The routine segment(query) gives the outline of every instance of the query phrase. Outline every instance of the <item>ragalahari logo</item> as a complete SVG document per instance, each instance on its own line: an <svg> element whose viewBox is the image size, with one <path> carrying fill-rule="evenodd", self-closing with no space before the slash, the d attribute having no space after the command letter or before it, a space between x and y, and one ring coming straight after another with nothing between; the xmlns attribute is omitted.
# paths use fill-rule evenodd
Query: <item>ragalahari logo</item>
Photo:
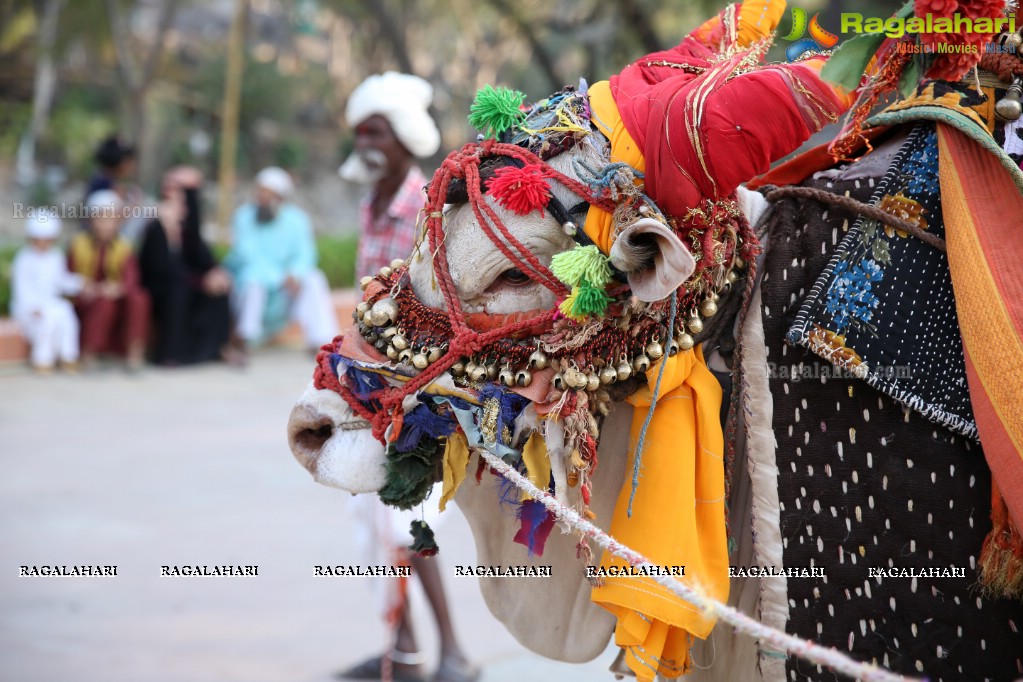
<svg viewBox="0 0 1023 682"><path fill-rule="evenodd" d="M832 49L839 41L839 36L823 28L819 22L819 13L814 15L808 22L806 10L798 7L791 7L792 25L790 32L783 39L792 43L786 50L786 59L790 62L795 61L808 52L813 53L821 52ZM803 36L808 33L807 37Z"/></svg>

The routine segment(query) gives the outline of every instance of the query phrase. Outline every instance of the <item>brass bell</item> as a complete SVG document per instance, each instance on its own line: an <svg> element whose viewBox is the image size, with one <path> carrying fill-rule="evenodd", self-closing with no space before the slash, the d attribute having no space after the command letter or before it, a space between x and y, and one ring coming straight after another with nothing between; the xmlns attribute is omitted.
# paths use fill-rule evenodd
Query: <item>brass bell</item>
<svg viewBox="0 0 1023 682"><path fill-rule="evenodd" d="M695 334L698 334L703 331L704 325L703 320L695 315L686 322L686 325L691 332Z"/></svg>
<svg viewBox="0 0 1023 682"><path fill-rule="evenodd" d="M379 270L379 274L385 278L389 278L393 272L391 267L385 266Z"/></svg>
<svg viewBox="0 0 1023 682"><path fill-rule="evenodd" d="M486 376L491 380L496 379L498 374L498 369L496 364L486 365L485 370Z"/></svg>
<svg viewBox="0 0 1023 682"><path fill-rule="evenodd" d="M376 341L374 342L374 346L377 350L382 352L386 350L387 345L387 341L378 337Z"/></svg>
<svg viewBox="0 0 1023 682"><path fill-rule="evenodd" d="M566 221L562 226L563 230L565 234L571 237L575 236L577 232L577 225L571 221Z"/></svg>
<svg viewBox="0 0 1023 682"><path fill-rule="evenodd" d="M738 280L738 275L733 271L731 270L726 273L725 279L726 283L731 284L735 284Z"/></svg>
<svg viewBox="0 0 1023 682"><path fill-rule="evenodd" d="M406 364L410 363L412 359L413 353L411 349L406 349L399 352L398 357L398 361Z"/></svg>
<svg viewBox="0 0 1023 682"><path fill-rule="evenodd" d="M684 332L678 336L678 345L681 349L685 351L689 350L695 346L695 340L693 336Z"/></svg>
<svg viewBox="0 0 1023 682"><path fill-rule="evenodd" d="M1017 53L1023 40L1018 32L1012 32L1010 33L1003 33L998 43L1007 48L1008 53Z"/></svg>
<svg viewBox="0 0 1023 682"><path fill-rule="evenodd" d="M552 380L552 384L555 389L560 390L564 390L566 387L566 383L564 378L562 374L559 372L554 375Z"/></svg>
<svg viewBox="0 0 1023 682"><path fill-rule="evenodd" d="M398 352L395 348L393 343L387 347L387 356L393 360L398 360Z"/></svg>
<svg viewBox="0 0 1023 682"><path fill-rule="evenodd" d="M471 368L467 367L467 375L472 382L481 382L487 375L487 371L484 366L477 364L472 364Z"/></svg>
<svg viewBox="0 0 1023 682"><path fill-rule="evenodd" d="M362 320L366 314L370 309L368 302L362 301L357 305L355 310L356 316L358 320Z"/></svg>
<svg viewBox="0 0 1023 682"><path fill-rule="evenodd" d="M532 369L537 370L541 370L547 367L548 361L547 356L539 350L537 350L530 355L528 361L528 366Z"/></svg>
<svg viewBox="0 0 1023 682"><path fill-rule="evenodd" d="M398 314L398 307L396 302L392 299L388 297L379 300L373 304L369 314L370 321L373 326L382 327L387 325L397 320Z"/></svg>
<svg viewBox="0 0 1023 682"><path fill-rule="evenodd" d="M365 276L360 279L360 289L365 290L373 280L373 277L369 276Z"/></svg>
<svg viewBox="0 0 1023 682"><path fill-rule="evenodd" d="M634 370L638 373L644 373L649 370L651 362L649 357L642 353L635 357L633 363Z"/></svg>
<svg viewBox="0 0 1023 682"><path fill-rule="evenodd" d="M669 357L674 357L680 351L680 346L678 340L672 339L669 344L668 349L668 353Z"/></svg>
<svg viewBox="0 0 1023 682"><path fill-rule="evenodd" d="M594 392L600 387L601 383L599 376L595 373L590 373L586 376L587 380L586 387L587 391Z"/></svg>
<svg viewBox="0 0 1023 682"><path fill-rule="evenodd" d="M422 352L415 354L412 358L412 364L415 368L419 370L423 370L427 368L429 364L428 357L423 353Z"/></svg>
<svg viewBox="0 0 1023 682"><path fill-rule="evenodd" d="M397 328L393 326L388 327L382 332L381 337L387 339L392 339L398 332Z"/></svg>
<svg viewBox="0 0 1023 682"><path fill-rule="evenodd" d="M405 261L401 259L395 259L390 262L390 267L393 271L401 268L405 266Z"/></svg>
<svg viewBox="0 0 1023 682"><path fill-rule="evenodd" d="M498 377L501 383L508 387L511 387L515 385L515 378L513 373L509 367L504 367L500 372Z"/></svg>
<svg viewBox="0 0 1023 682"><path fill-rule="evenodd" d="M455 377L460 377L466 374L466 366L464 362L460 361L456 361L451 367L450 370L451 374Z"/></svg>
<svg viewBox="0 0 1023 682"><path fill-rule="evenodd" d="M408 341L404 336L400 334L396 334L391 338L391 342L398 351L404 350L409 347Z"/></svg>
<svg viewBox="0 0 1023 682"><path fill-rule="evenodd" d="M601 369L599 377L602 384L607 385L614 383L618 380L618 374L615 368L609 365Z"/></svg>
<svg viewBox="0 0 1023 682"><path fill-rule="evenodd" d="M648 344L646 348L646 354L650 359L655 360L660 359L664 354L663 346L656 340Z"/></svg>
<svg viewBox="0 0 1023 682"><path fill-rule="evenodd" d="M632 375L632 368L629 362L624 360L617 365L616 372L618 381L625 381Z"/></svg>
<svg viewBox="0 0 1023 682"><path fill-rule="evenodd" d="M365 338L368 343L374 344L378 341L380 337L371 329L367 327L368 331L365 335Z"/></svg>
<svg viewBox="0 0 1023 682"><path fill-rule="evenodd" d="M995 104L995 112L998 119L1002 121L1010 122L1018 120L1023 112L1023 105L1021 105L1021 94L1023 94L1023 86L1017 76L1007 90L1006 95Z"/></svg>
<svg viewBox="0 0 1023 682"><path fill-rule="evenodd" d="M527 370L519 370L515 375L515 384L519 387L523 388L527 387L531 384L532 378L531 373Z"/></svg>
<svg viewBox="0 0 1023 682"><path fill-rule="evenodd" d="M435 362L441 358L443 354L443 349L437 346L433 346L428 349L427 356L428 360L431 364Z"/></svg>
<svg viewBox="0 0 1023 682"><path fill-rule="evenodd" d="M717 303L711 298L707 298L700 305L700 312L703 317L712 317L717 313L718 309Z"/></svg>

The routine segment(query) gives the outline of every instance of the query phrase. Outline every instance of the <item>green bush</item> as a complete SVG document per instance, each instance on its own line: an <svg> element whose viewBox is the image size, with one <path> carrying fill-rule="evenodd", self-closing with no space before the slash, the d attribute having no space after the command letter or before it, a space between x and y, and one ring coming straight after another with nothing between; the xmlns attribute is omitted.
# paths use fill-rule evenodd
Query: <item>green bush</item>
<svg viewBox="0 0 1023 682"><path fill-rule="evenodd" d="M11 299L11 280L13 259L19 247L17 246L9 246L5 247L0 247L0 316L5 316L9 314Z"/></svg>

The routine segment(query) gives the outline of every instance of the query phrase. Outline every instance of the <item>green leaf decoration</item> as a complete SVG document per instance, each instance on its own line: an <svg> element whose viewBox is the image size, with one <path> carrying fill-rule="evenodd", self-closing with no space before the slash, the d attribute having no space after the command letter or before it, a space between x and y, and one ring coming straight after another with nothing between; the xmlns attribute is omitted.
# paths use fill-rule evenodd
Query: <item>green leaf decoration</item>
<svg viewBox="0 0 1023 682"><path fill-rule="evenodd" d="M922 76L922 69L920 55L915 55L907 64L899 79L898 88L901 97L908 98L914 95L918 84Z"/></svg>
<svg viewBox="0 0 1023 682"><path fill-rule="evenodd" d="M474 101L470 107L469 123L487 137L496 139L501 134L524 119L525 114L520 108L525 99L525 94L519 91L502 87L494 88L488 84L478 91Z"/></svg>
<svg viewBox="0 0 1023 682"><path fill-rule="evenodd" d="M822 68L821 77L825 80L838 85L850 91L855 90L859 85L861 79L871 59L886 37L883 33L865 33L854 37L842 43Z"/></svg>

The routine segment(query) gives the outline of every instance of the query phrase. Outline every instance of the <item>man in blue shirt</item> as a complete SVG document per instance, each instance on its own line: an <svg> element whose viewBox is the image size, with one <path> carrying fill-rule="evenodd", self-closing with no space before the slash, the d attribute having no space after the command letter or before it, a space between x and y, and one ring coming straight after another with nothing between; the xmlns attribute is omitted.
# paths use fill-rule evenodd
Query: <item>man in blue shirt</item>
<svg viewBox="0 0 1023 682"><path fill-rule="evenodd" d="M318 254L308 214L288 200L294 190L290 174L278 167L267 167L256 176L255 201L238 207L233 218L233 247L226 261L234 276L233 300L236 318L236 335L246 346L259 343L282 329L289 319L299 323L307 345L314 350L333 339L339 331L326 277L316 266Z"/></svg>

